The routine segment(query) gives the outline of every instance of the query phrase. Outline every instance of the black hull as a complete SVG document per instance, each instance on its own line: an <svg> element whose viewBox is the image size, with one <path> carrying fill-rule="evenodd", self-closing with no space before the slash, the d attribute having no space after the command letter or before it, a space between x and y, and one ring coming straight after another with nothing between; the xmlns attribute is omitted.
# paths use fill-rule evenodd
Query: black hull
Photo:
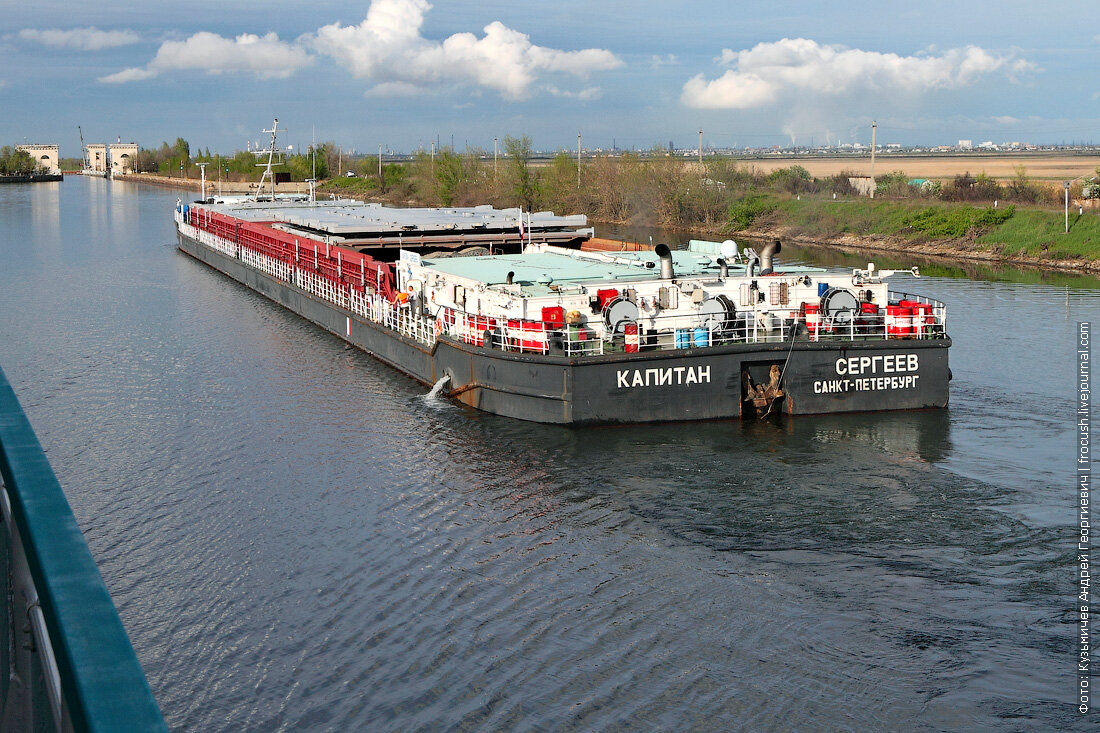
<svg viewBox="0 0 1100 733"><path fill-rule="evenodd" d="M757 414L751 403L744 400L743 371L757 383L766 383L773 364L783 369L783 397L776 402L772 411L796 415L947 407L949 394L948 339L838 342L807 342L733 345L694 350L648 351L576 358L512 353L466 344L445 337L430 348L244 264L180 233L178 248L424 384L432 385L445 375L451 377L446 392L466 404L489 413L539 422L565 424L630 423L739 418Z"/></svg>
<svg viewBox="0 0 1100 733"><path fill-rule="evenodd" d="M63 174L28 174L24 175L4 175L0 176L0 183L30 183L55 182L63 180Z"/></svg>

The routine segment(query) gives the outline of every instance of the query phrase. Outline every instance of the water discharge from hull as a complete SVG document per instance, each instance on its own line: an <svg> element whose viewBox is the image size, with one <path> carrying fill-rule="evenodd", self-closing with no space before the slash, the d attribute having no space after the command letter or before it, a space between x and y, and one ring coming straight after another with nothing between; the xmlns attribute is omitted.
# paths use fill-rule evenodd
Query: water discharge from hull
<svg viewBox="0 0 1100 733"><path fill-rule="evenodd" d="M450 375L443 375L433 386L429 392L424 397L425 400L437 400L444 387L450 380Z"/></svg>

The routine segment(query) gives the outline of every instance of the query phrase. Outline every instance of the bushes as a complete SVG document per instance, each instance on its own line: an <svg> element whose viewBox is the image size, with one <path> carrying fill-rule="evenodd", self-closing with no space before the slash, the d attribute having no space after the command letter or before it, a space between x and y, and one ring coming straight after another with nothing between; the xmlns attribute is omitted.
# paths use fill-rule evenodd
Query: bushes
<svg viewBox="0 0 1100 733"><path fill-rule="evenodd" d="M791 194L796 194L813 191L814 182L808 171L802 166L794 165L789 167L775 170L768 176L768 183L773 189Z"/></svg>
<svg viewBox="0 0 1100 733"><path fill-rule="evenodd" d="M963 174L958 175L943 187L943 199L950 201L991 201L1004 198L1003 191L997 182L983 172L972 178L968 171Z"/></svg>
<svg viewBox="0 0 1100 733"><path fill-rule="evenodd" d="M875 193L877 197L885 196L899 198L912 196L913 188L909 184L909 176L902 171L896 170L877 177L876 178L876 188Z"/></svg>
<svg viewBox="0 0 1100 733"><path fill-rule="evenodd" d="M1012 217L1015 212L1015 206L1008 206L1002 209L962 207L944 209L936 207L925 208L906 216L903 220L905 226L934 238L960 238L965 236L973 229L986 229L997 226Z"/></svg>
<svg viewBox="0 0 1100 733"><path fill-rule="evenodd" d="M777 205L775 201L766 196L755 194L751 194L731 205L728 212L729 226L732 231L741 231L750 227L759 218L770 213L776 209Z"/></svg>

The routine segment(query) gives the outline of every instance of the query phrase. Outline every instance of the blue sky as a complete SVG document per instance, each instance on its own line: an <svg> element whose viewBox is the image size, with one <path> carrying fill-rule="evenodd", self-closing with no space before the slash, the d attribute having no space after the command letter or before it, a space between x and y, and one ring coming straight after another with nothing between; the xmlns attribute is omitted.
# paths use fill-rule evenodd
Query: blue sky
<svg viewBox="0 0 1100 733"><path fill-rule="evenodd" d="M1036 142L1100 141L1100 19L1093 4L1069 2L1048 10L1027 2L866 3L684 2L583 2L375 0L371 2L190 2L14 3L0 0L0 142L58 142L64 156L79 156L76 127L82 125L86 140L134 140L148 148L181 135L196 145L226 152L242 148L277 116L289 132L280 142L303 145L315 137L370 153L379 146L406 152L435 139L492 150L494 136L530 134L537 148L575 147L578 131L586 147L649 148L656 144L694 147L702 127L705 146L757 146L788 143L869 142L871 119L878 120L879 143L946 144L961 139Z"/></svg>

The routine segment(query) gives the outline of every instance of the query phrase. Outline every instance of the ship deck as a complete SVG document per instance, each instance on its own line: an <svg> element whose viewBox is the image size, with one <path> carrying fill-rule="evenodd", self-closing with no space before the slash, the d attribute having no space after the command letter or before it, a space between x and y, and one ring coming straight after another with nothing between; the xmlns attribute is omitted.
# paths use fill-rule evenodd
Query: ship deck
<svg viewBox="0 0 1100 733"><path fill-rule="evenodd" d="M624 252L611 254L568 250L550 250L519 255L497 255L488 257L423 259L424 266L438 272L479 282L488 286L508 283L508 274L513 273L513 283L522 285L526 294L550 294L550 285L556 287L632 281L660 280L659 257L654 251ZM673 251L671 255L677 277L719 277L720 267L714 257L690 251ZM776 273L793 274L824 271L820 268L800 266L778 267ZM744 275L746 268L742 265L729 265L729 273L735 276Z"/></svg>

